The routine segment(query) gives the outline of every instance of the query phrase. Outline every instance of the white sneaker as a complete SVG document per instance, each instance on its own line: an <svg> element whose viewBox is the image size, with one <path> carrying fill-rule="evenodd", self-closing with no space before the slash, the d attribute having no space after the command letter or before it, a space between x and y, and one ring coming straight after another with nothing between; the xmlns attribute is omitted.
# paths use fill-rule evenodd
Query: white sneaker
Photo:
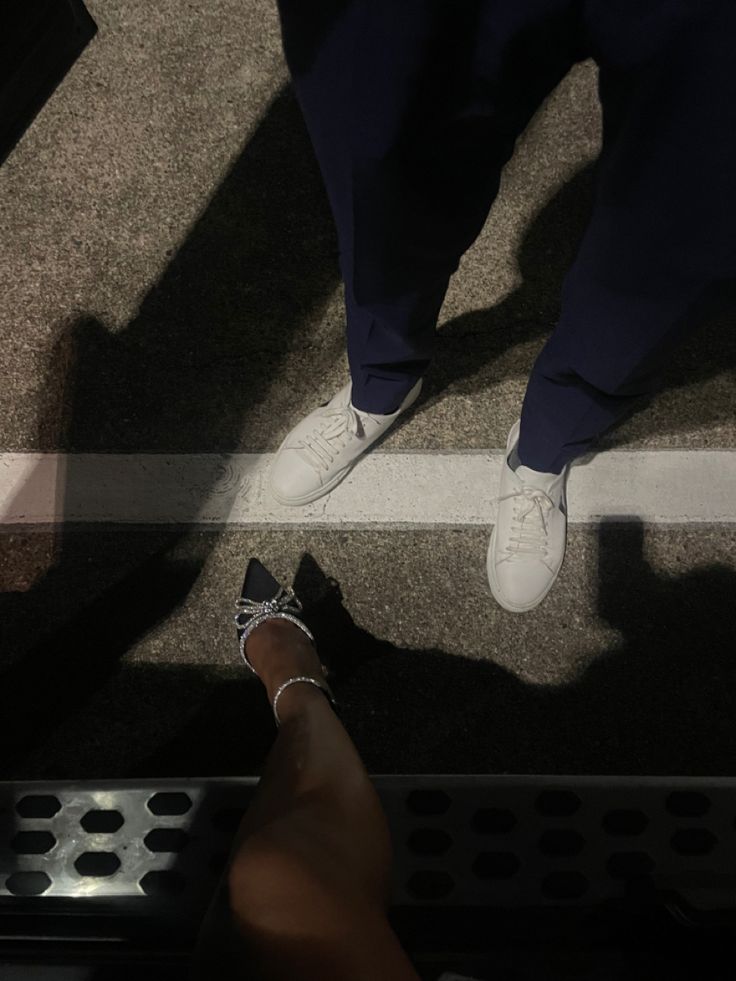
<svg viewBox="0 0 736 981"><path fill-rule="evenodd" d="M334 396L332 400L312 412L289 433L276 454L270 473L270 488L275 500L284 505L303 505L313 502L330 491L343 480L360 457L382 436L387 432L402 412L411 406L420 393L422 383L421 378L406 397L396 412L388 415L371 414L357 409L350 403L352 387L350 382Z"/></svg>
<svg viewBox="0 0 736 981"><path fill-rule="evenodd" d="M517 421L510 431L501 475L498 516L490 541L487 562L488 579L492 593L501 606L512 612L525 612L537 606L549 592L559 573L565 553L567 522L565 488L567 468L559 475L538 472L524 466L512 469L508 461L517 448L520 425Z"/></svg>

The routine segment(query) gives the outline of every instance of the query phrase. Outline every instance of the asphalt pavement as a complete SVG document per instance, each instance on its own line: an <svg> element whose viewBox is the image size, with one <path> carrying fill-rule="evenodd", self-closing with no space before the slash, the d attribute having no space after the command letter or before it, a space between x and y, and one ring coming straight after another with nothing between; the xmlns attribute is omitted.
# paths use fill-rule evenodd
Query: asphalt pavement
<svg viewBox="0 0 736 981"><path fill-rule="evenodd" d="M305 597L352 735L372 772L456 772L730 774L736 772L735 694L736 502L725 520L667 523L638 520L581 524L572 528L563 573L550 597L533 613L516 617L495 605L484 577L488 526L322 527L311 522L266 527L132 526L0 526L0 616L4 660L1 777L17 779L240 774L257 772L275 732L263 694L239 666L231 614L248 556L256 555ZM100 30L0 170L0 273L3 281L0 464L11 467L19 454L61 454L71 474L78 454L220 454L272 452L299 417L344 384L347 372L336 241L319 172L285 71L273 3L223 0L204 5L89 0ZM521 139L485 228L454 279L441 315L438 355L417 410L381 447L381 453L499 450L519 410L529 369L556 320L561 283L591 208L600 131L595 67L584 62L562 81ZM673 451L736 450L736 341L732 315L711 318L671 361L663 392L606 438L600 450L627 449L666 461Z"/></svg>

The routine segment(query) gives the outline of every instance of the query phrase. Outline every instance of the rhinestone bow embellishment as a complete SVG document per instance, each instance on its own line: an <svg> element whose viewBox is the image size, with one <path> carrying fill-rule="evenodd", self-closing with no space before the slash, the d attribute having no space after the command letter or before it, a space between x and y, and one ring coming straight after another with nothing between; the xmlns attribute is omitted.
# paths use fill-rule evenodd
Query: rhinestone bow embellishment
<svg viewBox="0 0 736 981"><path fill-rule="evenodd" d="M242 628L251 620L262 617L268 617L280 612L299 613L302 609L302 605L291 589L281 589L274 598L264 601L256 601L250 598L240 597L236 602L237 611L234 618L237 626Z"/></svg>

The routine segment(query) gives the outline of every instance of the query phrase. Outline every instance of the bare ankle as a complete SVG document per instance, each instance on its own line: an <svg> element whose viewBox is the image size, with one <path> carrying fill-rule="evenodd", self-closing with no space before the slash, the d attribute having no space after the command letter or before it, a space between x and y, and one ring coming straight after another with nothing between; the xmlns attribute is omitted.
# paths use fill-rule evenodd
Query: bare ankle
<svg viewBox="0 0 736 981"><path fill-rule="evenodd" d="M246 654L249 661L265 685L270 701L279 685L290 678L301 675L313 677L319 680L323 678L321 664L315 649L304 633L297 627L287 621L274 619L264 623L255 630L246 645Z"/></svg>

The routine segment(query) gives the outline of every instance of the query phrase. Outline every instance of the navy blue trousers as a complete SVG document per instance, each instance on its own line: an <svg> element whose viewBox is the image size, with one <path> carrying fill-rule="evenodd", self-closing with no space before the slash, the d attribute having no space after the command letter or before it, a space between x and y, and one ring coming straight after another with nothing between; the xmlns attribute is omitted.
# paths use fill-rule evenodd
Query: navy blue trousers
<svg viewBox="0 0 736 981"><path fill-rule="evenodd" d="M426 369L432 356L437 318L451 274L483 226L516 140L539 105L575 62L591 56L599 64L604 133L594 208L576 258L563 284L560 319L534 365L524 400L519 455L525 465L557 473L655 386L667 353L696 322L703 302L736 275L736 0L279 0L285 54L324 178L337 227L347 309L348 351L356 407L378 413L392 412Z"/></svg>

